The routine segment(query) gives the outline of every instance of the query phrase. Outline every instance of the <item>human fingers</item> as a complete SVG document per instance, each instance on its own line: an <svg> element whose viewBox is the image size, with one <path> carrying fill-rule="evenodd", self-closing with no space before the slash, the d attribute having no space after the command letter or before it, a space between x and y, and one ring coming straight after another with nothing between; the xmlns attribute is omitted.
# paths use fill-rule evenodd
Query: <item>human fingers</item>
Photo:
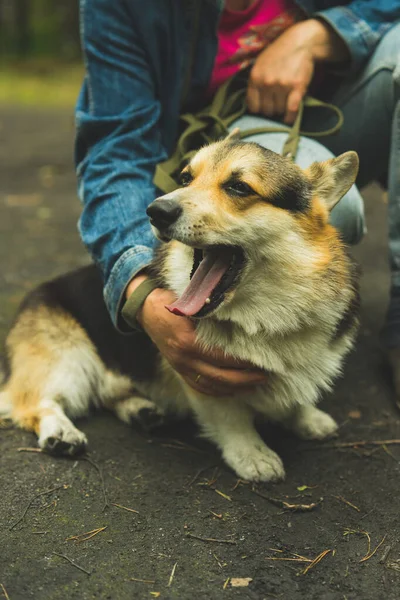
<svg viewBox="0 0 400 600"><path fill-rule="evenodd" d="M288 124L293 124L298 113L300 106L302 100L305 92L302 88L296 88L291 91L288 96L284 118L284 122Z"/></svg>
<svg viewBox="0 0 400 600"><path fill-rule="evenodd" d="M261 103L260 94L258 88L249 82L247 93L247 107L250 113L258 114L261 110Z"/></svg>

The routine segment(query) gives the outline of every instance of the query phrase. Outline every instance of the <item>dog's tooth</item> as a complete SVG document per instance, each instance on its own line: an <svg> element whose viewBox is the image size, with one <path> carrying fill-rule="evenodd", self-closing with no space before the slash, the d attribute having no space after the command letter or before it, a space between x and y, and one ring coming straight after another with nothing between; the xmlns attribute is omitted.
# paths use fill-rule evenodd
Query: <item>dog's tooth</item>
<svg viewBox="0 0 400 600"><path fill-rule="evenodd" d="M209 297L205 300L205 304L210 304L211 300Z"/></svg>

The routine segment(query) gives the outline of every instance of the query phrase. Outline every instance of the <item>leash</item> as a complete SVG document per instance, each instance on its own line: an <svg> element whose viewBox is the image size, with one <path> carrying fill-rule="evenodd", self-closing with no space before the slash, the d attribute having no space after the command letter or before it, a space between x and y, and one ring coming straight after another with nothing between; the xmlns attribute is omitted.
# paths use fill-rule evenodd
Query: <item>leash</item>
<svg viewBox="0 0 400 600"><path fill-rule="evenodd" d="M153 181L156 187L165 193L172 192L179 187L178 178L180 172L198 150L202 146L221 139L227 136L229 132L229 126L236 120L245 114L247 110L246 99L246 80L244 73L240 72L228 80L220 87L209 105L195 114L187 113L180 116L180 128L183 132L178 139L175 150L169 159L157 165ZM261 127L239 131L240 140L253 135L265 133L288 133L282 152L283 156L292 160L296 157L300 136L319 138L331 135L340 130L344 120L342 112L339 108L332 104L327 103L307 95L302 101L294 123L292 127L282 125ZM310 108L324 108L333 112L337 118L335 125L328 129L321 131L307 131L300 129L305 107Z"/></svg>

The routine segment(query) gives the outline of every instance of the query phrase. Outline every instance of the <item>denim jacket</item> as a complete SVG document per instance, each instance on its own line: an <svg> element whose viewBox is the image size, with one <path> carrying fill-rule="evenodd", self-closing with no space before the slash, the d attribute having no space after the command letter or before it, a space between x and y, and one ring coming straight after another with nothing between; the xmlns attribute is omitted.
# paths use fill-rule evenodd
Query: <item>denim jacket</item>
<svg viewBox="0 0 400 600"><path fill-rule="evenodd" d="M145 212L148 205L158 195L152 181L156 164L166 159L175 144L184 83L191 73L185 109L192 109L201 102L208 84L217 50L217 28L224 0L81 0L81 31L86 74L76 108L77 133L75 150L79 195L84 206L78 227L84 243L104 276L104 297L113 322L121 330L127 330L118 315L123 302L125 289L131 278L150 263L156 243ZM400 0L356 0L339 4L331 0L297 0L307 16L317 16L328 22L347 44L351 58L349 69L359 70L371 54L380 39L400 16ZM200 2L197 41L193 45L195 5Z"/></svg>

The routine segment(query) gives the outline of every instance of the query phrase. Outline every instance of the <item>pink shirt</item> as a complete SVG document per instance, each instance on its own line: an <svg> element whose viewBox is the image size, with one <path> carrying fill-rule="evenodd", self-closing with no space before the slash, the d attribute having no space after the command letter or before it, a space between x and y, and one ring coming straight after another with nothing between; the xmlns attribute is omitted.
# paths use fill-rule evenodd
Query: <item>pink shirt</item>
<svg viewBox="0 0 400 600"><path fill-rule="evenodd" d="M278 37L281 33L303 17L299 9L289 0L256 0L250 7L242 11L233 11L225 8L222 14L218 30L218 50L208 90L210 95L214 94L217 88L227 79L241 69L248 67L259 53L263 49Z"/></svg>

